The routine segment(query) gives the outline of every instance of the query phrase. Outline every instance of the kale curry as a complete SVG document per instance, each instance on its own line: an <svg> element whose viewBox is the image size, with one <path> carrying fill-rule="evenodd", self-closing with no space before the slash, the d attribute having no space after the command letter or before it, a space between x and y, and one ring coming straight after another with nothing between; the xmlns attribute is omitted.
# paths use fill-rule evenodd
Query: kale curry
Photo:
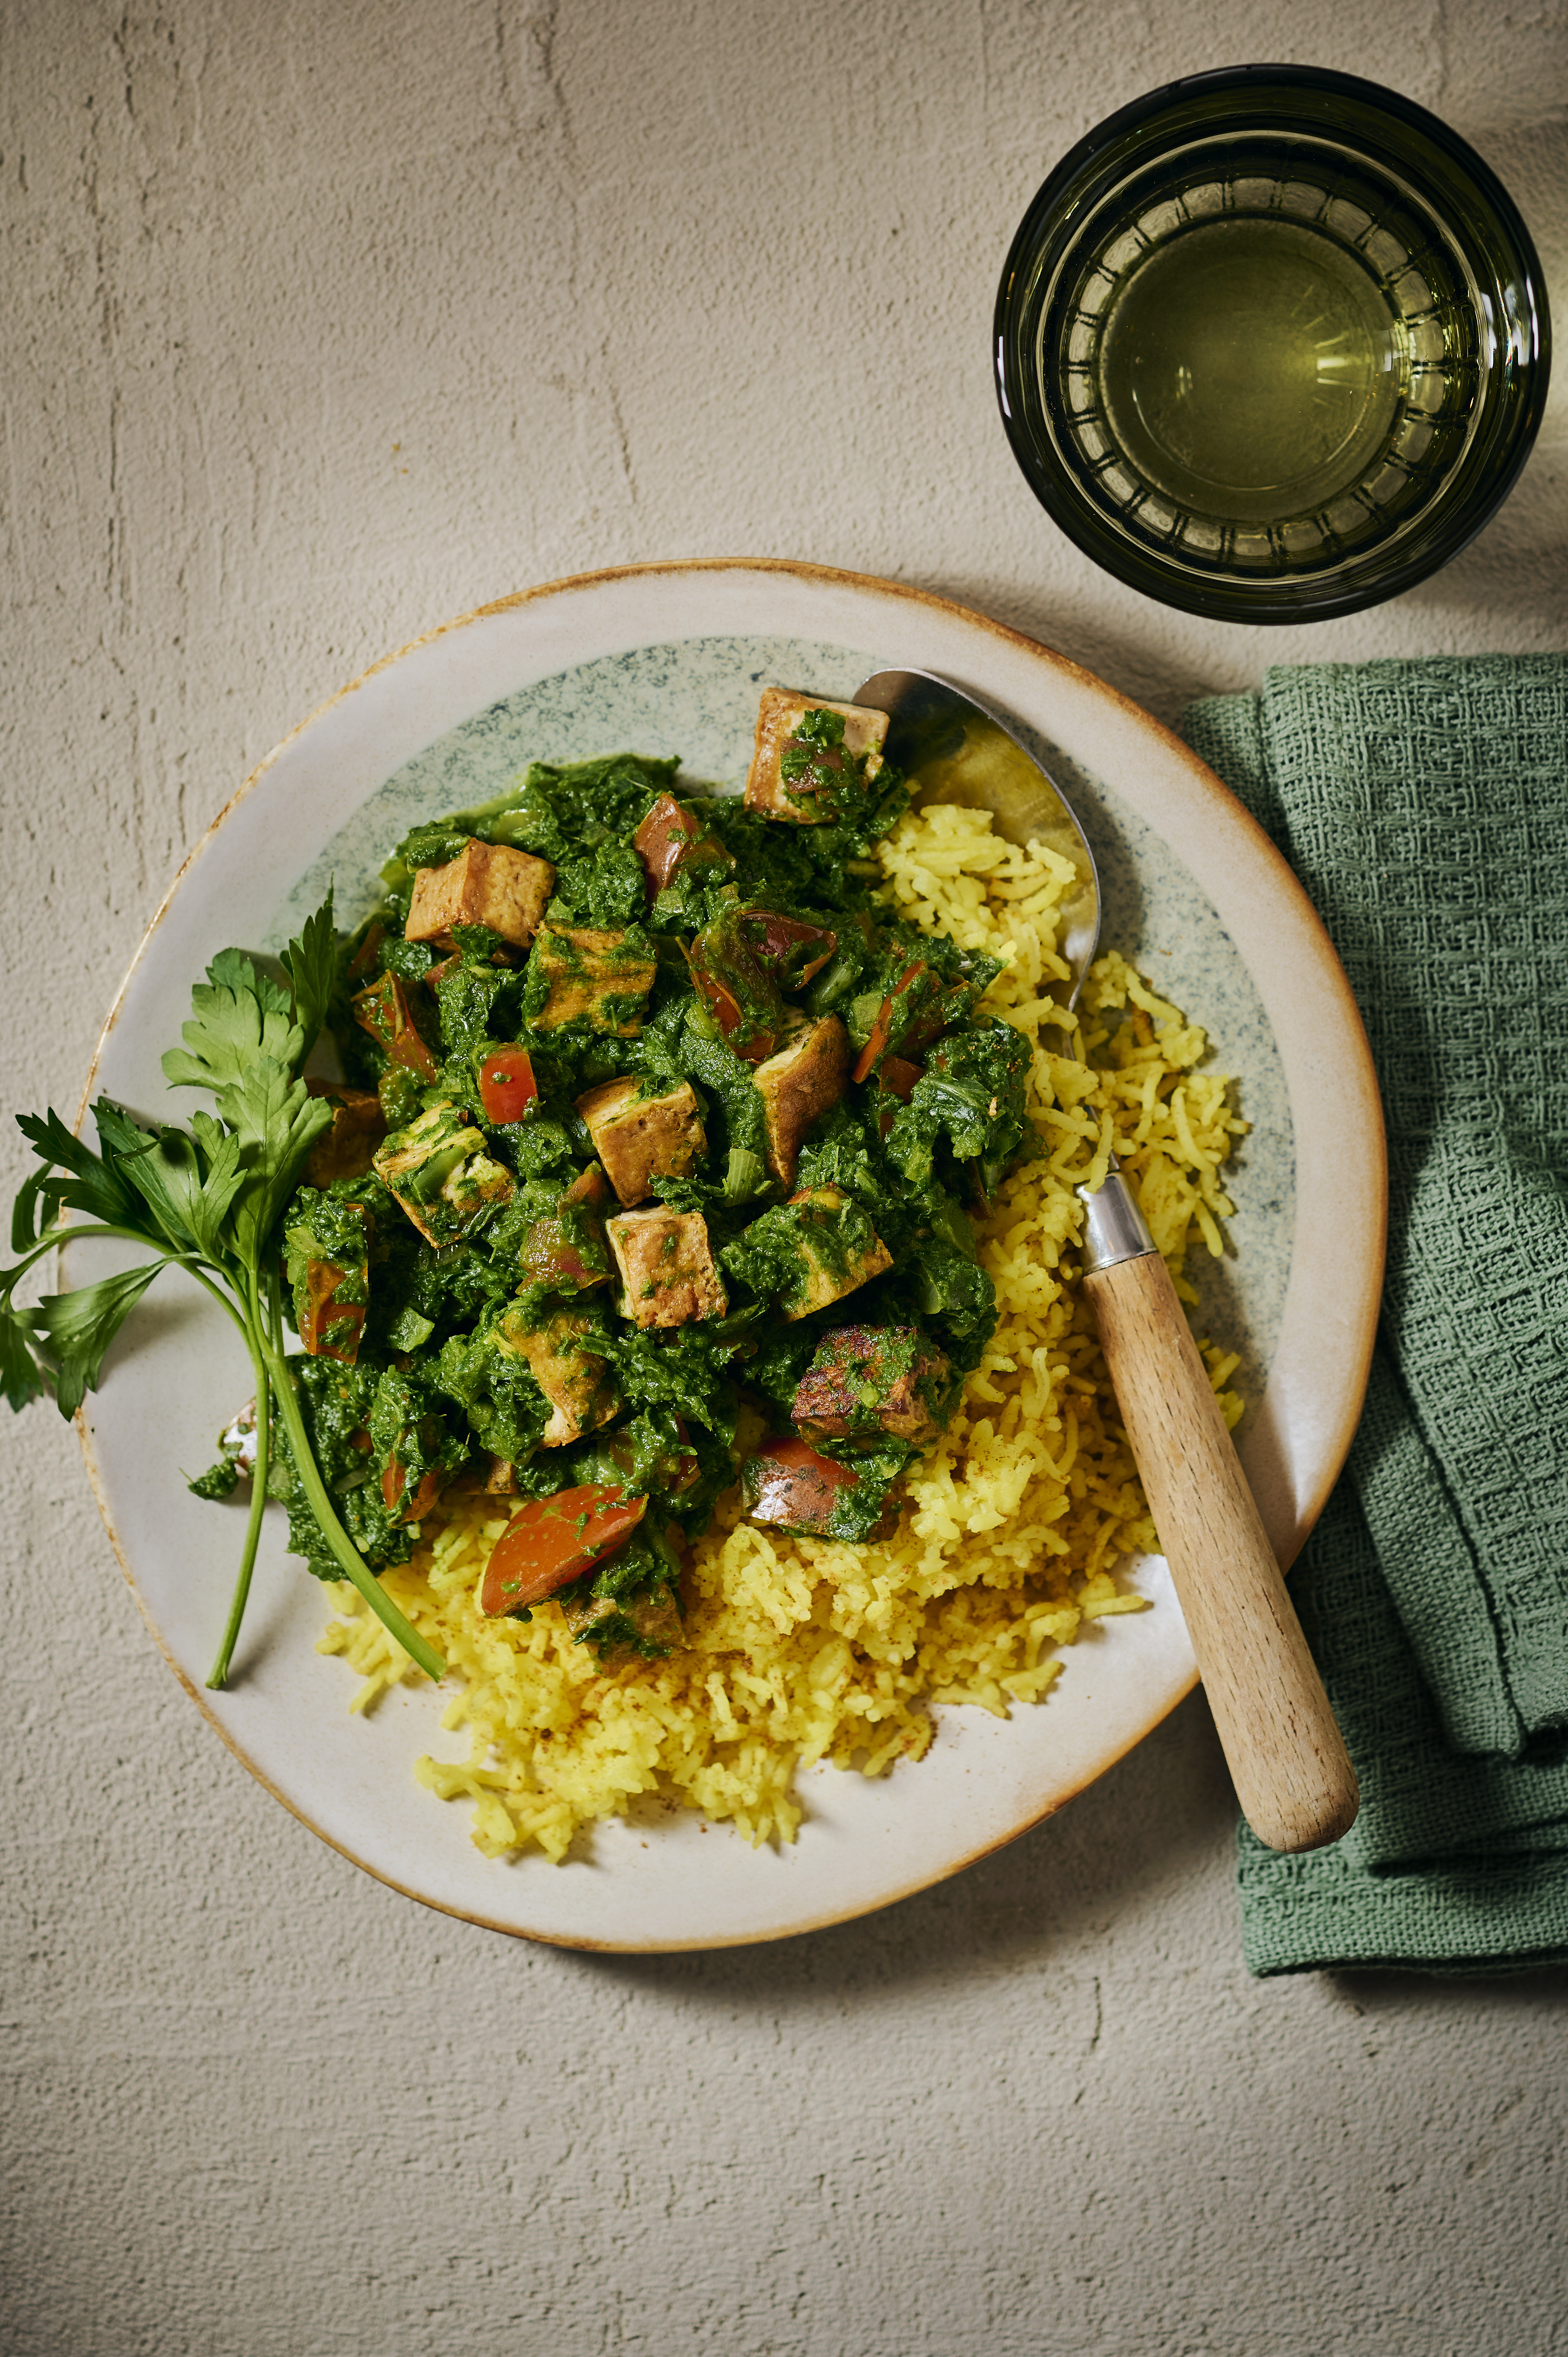
<svg viewBox="0 0 1568 2357"><path fill-rule="evenodd" d="M1026 1040L979 1006L997 963L914 931L874 896L866 851L907 807L902 781L882 758L885 715L768 688L744 801L677 785L678 762L628 755L529 770L504 799L415 827L383 870L385 901L340 947L330 1022L346 1079L313 1086L333 1111L283 1222L305 1426L334 1506L370 1565L404 1562L441 1497L478 1488L511 1516L482 1583L483 1609L522 1614L553 1596L582 1642L652 1656L680 1644L682 1554L737 1475L748 1516L780 1529L865 1543L891 1528L908 1462L937 1437L994 1326L993 1289L977 1261L970 1222L1026 1146ZM268 1485L289 1507L292 1544L322 1577L340 1577L279 1426ZM737 1463L737 1410L748 1397L772 1433Z"/></svg>

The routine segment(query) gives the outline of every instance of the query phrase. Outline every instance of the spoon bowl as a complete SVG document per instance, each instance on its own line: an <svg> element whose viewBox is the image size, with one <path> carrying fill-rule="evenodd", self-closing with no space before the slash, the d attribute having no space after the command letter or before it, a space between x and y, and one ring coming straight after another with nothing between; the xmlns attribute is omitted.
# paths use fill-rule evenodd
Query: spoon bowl
<svg viewBox="0 0 1568 2357"><path fill-rule="evenodd" d="M1058 947L1071 974L1068 1009L1075 1007L1084 977L1099 949L1101 898L1094 855L1071 807L1046 771L993 708L930 673L888 669L870 676L855 693L854 702L889 714L886 756L911 782L914 807L940 802L991 811L996 833L1021 847L1036 841L1072 865L1079 879L1073 895L1063 906Z"/></svg>

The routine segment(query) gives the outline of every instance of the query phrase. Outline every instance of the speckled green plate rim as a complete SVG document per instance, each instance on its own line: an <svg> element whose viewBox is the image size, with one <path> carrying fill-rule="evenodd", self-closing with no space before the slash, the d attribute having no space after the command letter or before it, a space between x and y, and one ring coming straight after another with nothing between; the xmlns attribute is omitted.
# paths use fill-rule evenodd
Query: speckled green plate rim
<svg viewBox="0 0 1568 2357"><path fill-rule="evenodd" d="M227 940L262 944L306 869L388 783L488 714L584 678L680 674L680 649L726 640L810 644L848 664L868 656L943 673L1008 709L1085 809L1099 850L1123 859L1129 915L1199 937L1167 947L1243 976L1228 1005L1262 1010L1254 1059L1283 1078L1271 1122L1274 1173L1240 1307L1260 1302L1260 1377L1240 1439L1273 1544L1288 1563L1318 1514L1348 1451L1365 1389L1381 1279L1387 1186L1380 1112L1365 1037L1343 972L1311 906L1273 847L1210 771L1168 729L1078 665L1001 623L916 587L787 560L701 559L574 576L481 607L384 658L324 705L257 766L184 863L139 948L103 1028L78 1117L100 1089L147 1114L166 1102L156 1059L188 1014L190 980ZM869 1912L956 1872L1049 1815L1132 1749L1193 1686L1193 1660L1162 1559L1142 1559L1128 1577L1155 1609L1086 1630L1046 1704L997 1721L976 1710L942 1709L928 1760L875 1781L818 1769L800 1780L806 1821L795 1846L755 1851L730 1829L652 1802L600 1828L557 1869L534 1855L490 1862L468 1842L465 1810L441 1804L412 1780L417 1752L465 1757L428 1687L397 1689L366 1719L349 1720L350 1674L315 1652L325 1602L269 1526L235 1684L216 1696L202 1686L238 1546L231 1517L188 1496L169 1464L194 1470L246 1383L225 1322L177 1278L164 1308L136 1327L78 1421L89 1475L132 1593L174 1674L238 1759L303 1824L394 1889L478 1925L583 1950L670 1952L782 1938Z"/></svg>

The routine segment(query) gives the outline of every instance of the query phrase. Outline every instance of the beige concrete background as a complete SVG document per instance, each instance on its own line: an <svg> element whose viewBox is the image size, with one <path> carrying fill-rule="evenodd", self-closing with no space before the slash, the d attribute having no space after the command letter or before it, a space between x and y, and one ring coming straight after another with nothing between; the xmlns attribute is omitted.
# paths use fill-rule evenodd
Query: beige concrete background
<svg viewBox="0 0 1568 2357"><path fill-rule="evenodd" d="M1036 633L1172 717L1193 692L1254 683L1270 660L1568 645L1566 385L1516 498L1472 550L1421 592L1354 621L1277 633L1205 626L1144 604L1080 561L1029 500L997 425L988 369L990 305L1012 227L1056 156L1112 107L1176 73L1264 57L1333 64L1392 83L1451 119L1504 175L1562 286L1568 238L1568 23L1562 0L6 0L0 8L5 665L5 1103L74 1110L100 1017L181 855L273 742L367 662L475 603L567 571L711 553L808 557L937 587ZM68 1431L40 1409L4 1431L5 1810L0 2346L20 2357L640 2351L818 2357L1536 2357L1568 2347L1563 2282L1563 1975L1488 1986L1348 1975L1258 1986L1239 1962L1229 1785L1198 1700L1059 1818L947 1887L869 1921L761 1952L600 1961L513 1943L420 1910L344 1865L247 1780L173 1684L122 1586Z"/></svg>

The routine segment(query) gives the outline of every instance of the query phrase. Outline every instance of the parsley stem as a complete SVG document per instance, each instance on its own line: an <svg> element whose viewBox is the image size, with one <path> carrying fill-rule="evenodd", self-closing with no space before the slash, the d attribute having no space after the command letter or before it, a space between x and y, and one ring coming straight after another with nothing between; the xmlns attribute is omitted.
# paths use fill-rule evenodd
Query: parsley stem
<svg viewBox="0 0 1568 2357"><path fill-rule="evenodd" d="M164 1260L195 1269L199 1256L172 1248L147 1231L105 1222L57 1222L35 1240L14 1266L0 1273L0 1284L7 1293L26 1270L50 1250L61 1249L70 1243L102 1236L124 1240L154 1253Z"/></svg>
<svg viewBox="0 0 1568 2357"><path fill-rule="evenodd" d="M255 1383L256 1450L252 1477L252 1494L243 1549L220 1647L207 1684L209 1691L224 1688L247 1603L267 1497L266 1486L270 1459L271 1386L268 1366L254 1334L246 1330Z"/></svg>
<svg viewBox="0 0 1568 2357"><path fill-rule="evenodd" d="M404 1618L364 1561L339 1520L319 1472L305 1427L292 1374L279 1347L267 1345L265 1354L276 1401L296 1473L327 1543L347 1577L388 1631L420 1668L435 1682L445 1674L446 1663Z"/></svg>

